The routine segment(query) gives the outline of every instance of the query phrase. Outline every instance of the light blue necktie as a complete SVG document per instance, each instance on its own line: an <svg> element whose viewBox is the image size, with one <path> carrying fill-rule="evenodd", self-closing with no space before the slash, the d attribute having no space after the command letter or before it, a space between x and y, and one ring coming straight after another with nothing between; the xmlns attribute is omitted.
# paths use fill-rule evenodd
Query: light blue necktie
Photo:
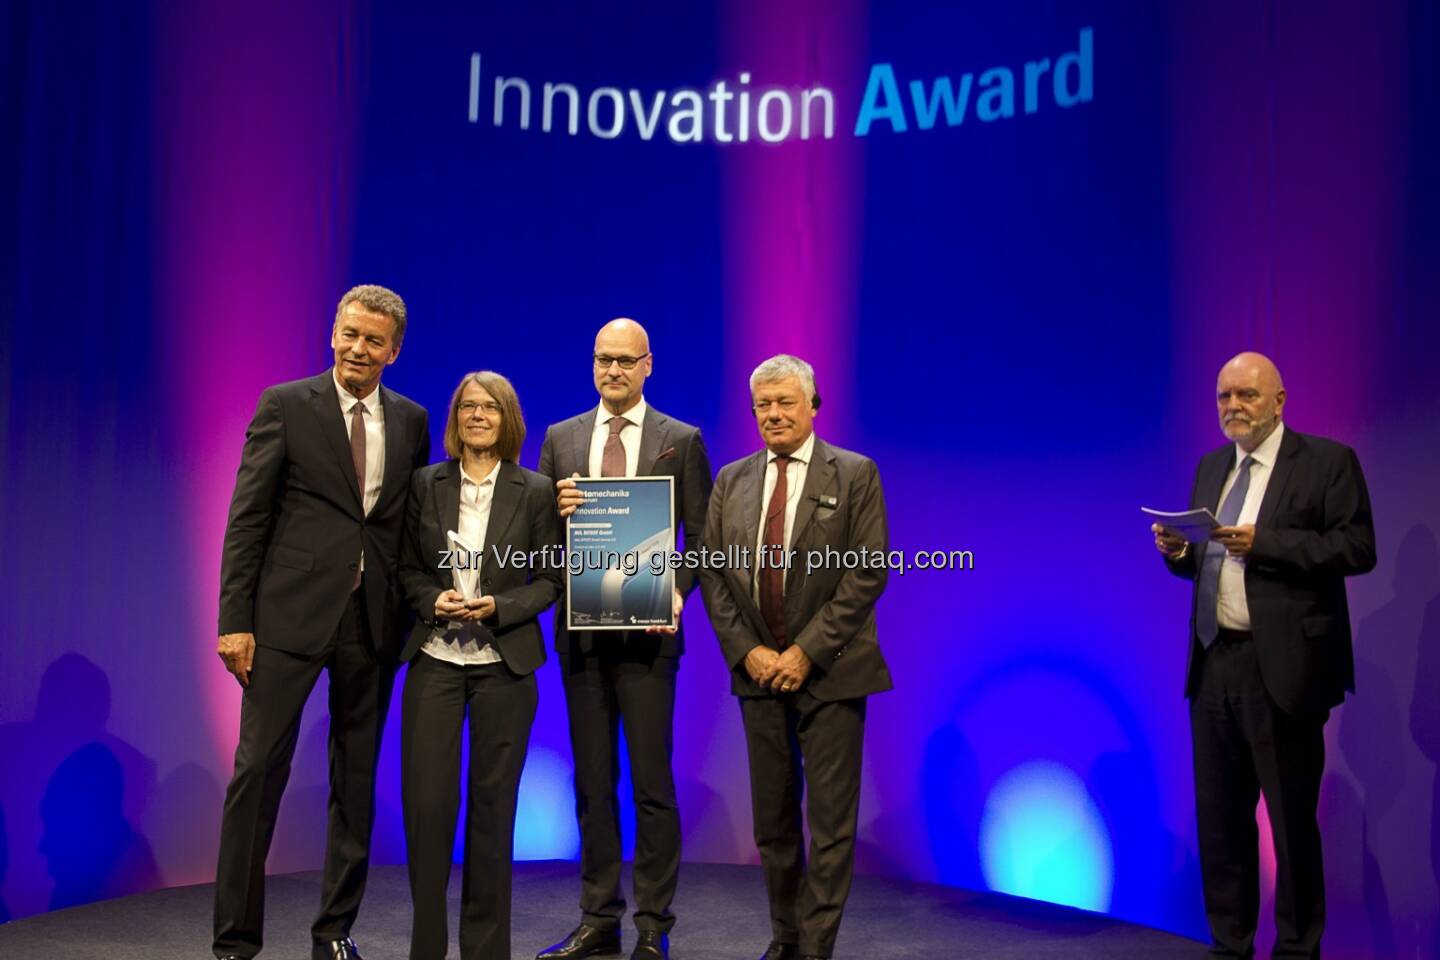
<svg viewBox="0 0 1440 960"><path fill-rule="evenodd" d="M1196 630L1203 647L1209 649L1218 635L1217 607L1220 571L1227 552L1223 546L1213 541L1206 541L1202 555L1196 614ZM1237 524L1250 484L1250 469L1256 462L1252 456L1246 456L1240 465L1238 474L1216 518L1221 526L1233 526Z"/></svg>

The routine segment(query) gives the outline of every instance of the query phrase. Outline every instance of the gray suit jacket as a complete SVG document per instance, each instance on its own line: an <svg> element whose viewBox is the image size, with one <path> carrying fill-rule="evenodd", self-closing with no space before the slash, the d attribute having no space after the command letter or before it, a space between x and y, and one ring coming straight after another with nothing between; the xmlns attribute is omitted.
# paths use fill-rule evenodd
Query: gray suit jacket
<svg viewBox="0 0 1440 960"><path fill-rule="evenodd" d="M648 405L641 433L637 470L639 476L674 476L673 513L683 528L683 550L697 550L704 525L711 483L708 457L698 428L663 414L652 405ZM589 477L589 452L597 411L593 408L584 413L548 427L543 443L538 470L553 482L576 473ZM605 632L605 642L613 647L620 644L650 651L655 656L679 656L684 650L683 624L674 636L627 631ZM566 657L573 652L589 652L593 637L592 631L577 631L573 637L566 627L569 613L563 592L557 605L554 636L557 652ZM675 586L687 597L697 584L695 572L682 567L675 572Z"/></svg>
<svg viewBox="0 0 1440 960"><path fill-rule="evenodd" d="M888 580L884 566L844 570L840 564L821 565L806 574L806 552L831 547L840 555L850 550L888 551L888 536L884 498L876 464L865 456L829 445L817 438L793 524L790 546L797 553L785 581L786 635L804 650L814 665L805 688L817 699L829 701L855 698L891 689L891 676L878 644L874 608ZM711 622L732 673L732 693L738 696L772 696L753 682L742 662L755 645L776 646L753 598L754 552L758 537L767 453L763 450L722 468L711 497L703 543L705 550L750 549L750 567L701 570L702 587Z"/></svg>

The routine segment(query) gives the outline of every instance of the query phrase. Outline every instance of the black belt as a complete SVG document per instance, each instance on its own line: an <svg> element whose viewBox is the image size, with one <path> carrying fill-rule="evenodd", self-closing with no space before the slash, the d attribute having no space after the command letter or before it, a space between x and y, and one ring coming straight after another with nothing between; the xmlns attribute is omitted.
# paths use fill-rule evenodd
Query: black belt
<svg viewBox="0 0 1440 960"><path fill-rule="evenodd" d="M1253 632L1218 628L1216 642L1226 642L1233 643L1252 642L1254 638Z"/></svg>

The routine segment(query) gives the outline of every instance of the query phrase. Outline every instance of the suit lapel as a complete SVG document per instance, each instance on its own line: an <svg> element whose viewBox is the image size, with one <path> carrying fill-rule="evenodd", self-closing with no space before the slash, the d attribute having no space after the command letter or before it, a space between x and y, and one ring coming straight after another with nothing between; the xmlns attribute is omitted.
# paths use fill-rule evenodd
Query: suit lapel
<svg viewBox="0 0 1440 960"><path fill-rule="evenodd" d="M1286 429L1276 458L1256 520L1256 526L1269 526L1279 500L1294 469L1296 459L1301 447L1299 435L1293 431Z"/></svg>
<svg viewBox="0 0 1440 960"><path fill-rule="evenodd" d="M812 450L812 458L807 470L806 480L797 506L789 544L793 550L800 541L814 515L817 499L820 492L829 489L835 477L834 458L828 447L817 437Z"/></svg>
<svg viewBox="0 0 1440 960"><path fill-rule="evenodd" d="M352 502L358 514L363 514L363 506L353 464L348 435L341 408L332 370L312 380L310 402L322 433L331 448L343 480L351 494Z"/></svg>
<svg viewBox="0 0 1440 960"><path fill-rule="evenodd" d="M461 472L458 461L450 461L447 469L437 478L436 499L442 538L450 531L458 532L459 522L459 503L461 479Z"/></svg>
<svg viewBox="0 0 1440 960"><path fill-rule="evenodd" d="M767 459L766 451L762 448L740 472L729 500L739 506L740 529L732 527L729 534L731 541L748 551L754 551L759 537L759 527ZM744 584L744 590L737 594L737 600L761 637L770 636L753 598L753 592L758 571L758 557L751 557L748 575L738 572Z"/></svg>
<svg viewBox="0 0 1440 960"><path fill-rule="evenodd" d="M665 448L663 444L668 436L668 418L648 405L642 427L640 447L637 462L637 476L653 476L653 468L660 454Z"/></svg>
<svg viewBox="0 0 1440 960"><path fill-rule="evenodd" d="M399 486L403 487L408 482L412 467L405 446L406 433L400 421L399 405L393 401L391 393L382 386L380 396L384 420L385 444L385 462L380 495L377 506Z"/></svg>
<svg viewBox="0 0 1440 960"><path fill-rule="evenodd" d="M1234 445L1225 450L1219 451L1214 455L1205 478L1203 486L1199 493L1200 506L1206 507L1217 516L1220 510L1220 498L1224 483L1235 462Z"/></svg>
<svg viewBox="0 0 1440 960"><path fill-rule="evenodd" d="M571 435L572 452L574 457L574 471L583 476L590 476L589 463L590 446L595 424L596 412L592 410L579 416L573 425Z"/></svg>
<svg viewBox="0 0 1440 960"><path fill-rule="evenodd" d="M518 507L523 489L523 478L514 464L507 461L502 461L495 482L485 540L482 549L485 555L489 557L491 547L501 540L518 513Z"/></svg>
<svg viewBox="0 0 1440 960"><path fill-rule="evenodd" d="M765 473L767 466L767 457L763 448L746 467L738 480L735 496L741 507L741 521L743 525L735 534L739 539L740 545L752 548L758 542L760 515L763 508L761 501L763 494ZM752 582L756 566L751 564L751 578Z"/></svg>

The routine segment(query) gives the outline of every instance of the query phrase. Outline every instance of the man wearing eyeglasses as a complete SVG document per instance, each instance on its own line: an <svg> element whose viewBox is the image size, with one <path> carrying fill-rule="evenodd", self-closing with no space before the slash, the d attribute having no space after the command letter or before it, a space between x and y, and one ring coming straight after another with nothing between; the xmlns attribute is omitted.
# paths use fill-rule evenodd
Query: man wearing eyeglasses
<svg viewBox="0 0 1440 960"><path fill-rule="evenodd" d="M626 904L621 888L621 845L618 795L618 730L624 725L637 818L634 875L635 923L639 933L632 960L665 960L674 919L671 909L680 863L681 833L671 760L676 676L684 644L683 628L592 633L567 630L568 613L563 598L556 611L555 641L565 689L574 762L581 849L581 922L565 939L541 952L536 960L569 960L621 952L620 927ZM683 526L685 550L697 549L704 524L711 483L710 465L698 428L664 415L646 403L642 391L654 361L644 327L624 317L605 324L594 340L593 374L600 406L547 429L538 470L555 481L561 516L572 514L581 501L573 477L673 476L673 512ZM676 570L674 604L677 618L696 581L694 570Z"/></svg>

